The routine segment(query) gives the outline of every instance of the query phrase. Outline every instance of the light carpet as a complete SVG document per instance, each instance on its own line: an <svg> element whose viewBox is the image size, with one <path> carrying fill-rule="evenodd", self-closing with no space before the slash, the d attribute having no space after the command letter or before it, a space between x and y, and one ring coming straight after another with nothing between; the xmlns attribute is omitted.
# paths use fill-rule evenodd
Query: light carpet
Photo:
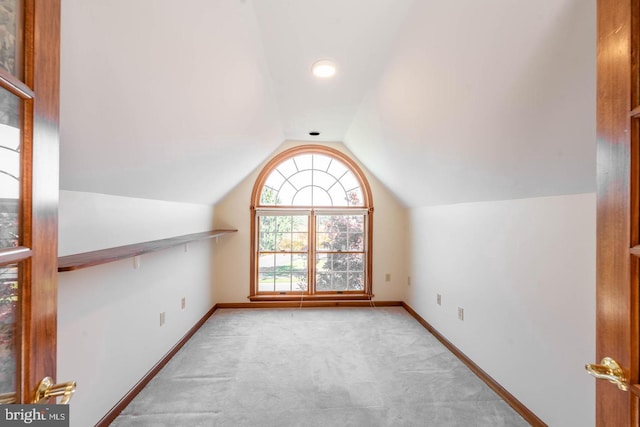
<svg viewBox="0 0 640 427"><path fill-rule="evenodd" d="M261 426L394 426L529 426L524 420L401 307L367 308L237 309L220 309L214 313L192 338L113 422L111 426Z"/></svg>

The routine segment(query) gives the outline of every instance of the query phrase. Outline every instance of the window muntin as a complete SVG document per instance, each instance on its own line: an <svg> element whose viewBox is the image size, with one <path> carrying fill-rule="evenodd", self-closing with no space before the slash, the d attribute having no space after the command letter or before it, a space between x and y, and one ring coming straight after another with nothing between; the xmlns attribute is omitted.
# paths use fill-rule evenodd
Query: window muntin
<svg viewBox="0 0 640 427"><path fill-rule="evenodd" d="M313 153L314 154L303 154L284 160L273 169L266 178L260 199L260 205L265 206L364 206L360 181L351 169L341 161L326 155Z"/></svg>
<svg viewBox="0 0 640 427"><path fill-rule="evenodd" d="M372 295L370 253L371 249L372 211L370 190L362 172L355 163L339 151L327 147L308 145L294 148L277 156L269 162L258 178L253 190L252 227L252 262L253 266L251 296L270 295L311 295L352 294L366 296Z"/></svg>

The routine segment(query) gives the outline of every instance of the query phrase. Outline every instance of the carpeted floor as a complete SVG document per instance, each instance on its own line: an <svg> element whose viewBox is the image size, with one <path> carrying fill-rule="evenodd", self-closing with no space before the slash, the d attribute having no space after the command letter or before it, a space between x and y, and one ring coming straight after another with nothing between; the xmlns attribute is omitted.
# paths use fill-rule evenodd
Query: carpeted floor
<svg viewBox="0 0 640 427"><path fill-rule="evenodd" d="M526 422L431 335L401 307L378 308L260 309L218 310L165 367L115 420L112 426L227 426L231 427L254 426L266 427L313 426L465 426L529 426Z"/></svg>

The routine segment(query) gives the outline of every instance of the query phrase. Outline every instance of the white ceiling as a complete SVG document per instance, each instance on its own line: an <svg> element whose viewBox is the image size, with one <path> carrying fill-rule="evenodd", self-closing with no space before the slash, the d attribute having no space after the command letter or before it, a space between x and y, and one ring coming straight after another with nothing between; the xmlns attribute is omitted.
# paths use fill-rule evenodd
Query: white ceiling
<svg viewBox="0 0 640 427"><path fill-rule="evenodd" d="M342 142L366 91L376 82L388 58L399 27L404 21L413 0L253 0L263 45L282 119L285 139L309 139L308 131L321 131L320 140ZM313 62L322 58L330 58L337 63L338 73L332 80L315 79L310 72Z"/></svg>
<svg viewBox="0 0 640 427"><path fill-rule="evenodd" d="M348 148L408 206L591 192L595 186L595 0L556 0L550 3L515 0L183 0L62 0L61 139L61 189L214 205L285 140L344 141ZM316 81L309 72L313 60L329 57L339 66L337 77L329 81ZM308 137L311 130L322 132L320 137Z"/></svg>

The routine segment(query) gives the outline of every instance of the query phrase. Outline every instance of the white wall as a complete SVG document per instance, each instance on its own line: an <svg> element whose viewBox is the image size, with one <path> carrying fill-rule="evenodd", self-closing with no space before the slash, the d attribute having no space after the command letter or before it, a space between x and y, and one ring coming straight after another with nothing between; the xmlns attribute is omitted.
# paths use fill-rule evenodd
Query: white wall
<svg viewBox="0 0 640 427"><path fill-rule="evenodd" d="M78 427L95 425L136 383L215 303L214 285L213 254L226 244L224 236L219 241L211 240L190 243L186 253L184 245L141 256L139 268L134 269L133 258L76 271L59 273L58 312L58 380L76 380L79 388L71 402L71 425ZM213 207L207 206L110 196L99 194L62 191L60 197L59 247L62 255L210 230L213 222ZM166 325L159 327L159 312L166 312ZM180 310L180 299L186 297L186 310Z"/></svg>
<svg viewBox="0 0 640 427"><path fill-rule="evenodd" d="M555 0L551 1L493 0L420 1L415 0L404 22L384 71L364 99L345 139L345 144L406 206L416 207L594 192L595 182L596 20L596 0Z"/></svg>
<svg viewBox="0 0 640 427"><path fill-rule="evenodd" d="M584 363L592 360L595 353L595 194L575 195L415 208L410 210L411 234L412 283L406 301L434 327L499 383L550 426L594 426L594 382L584 371ZM464 307L465 321L457 320L457 307ZM442 306L436 304L437 293L442 294Z"/></svg>
<svg viewBox="0 0 640 427"><path fill-rule="evenodd" d="M389 191L340 143L323 143L347 154L361 167L371 187L374 206L373 255L373 286L374 300L383 301L402 301L407 287L406 237L407 229L407 211ZM238 233L225 244L225 250L216 252L217 289L216 294L218 302L246 302L250 291L250 224L250 207L252 190L258 175L270 157L247 177L216 206L216 228L238 228ZM274 154L307 142L287 141ZM387 283L384 278L387 273L391 275L391 280Z"/></svg>

